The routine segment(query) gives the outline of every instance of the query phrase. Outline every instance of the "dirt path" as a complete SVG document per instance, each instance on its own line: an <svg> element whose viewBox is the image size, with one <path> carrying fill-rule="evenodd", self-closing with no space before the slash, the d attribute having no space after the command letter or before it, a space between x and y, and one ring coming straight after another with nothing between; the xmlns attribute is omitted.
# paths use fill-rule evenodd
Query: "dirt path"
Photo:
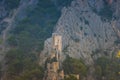
<svg viewBox="0 0 120 80"><path fill-rule="evenodd" d="M12 26L12 24L14 21L16 15L18 11L17 9L15 12L14 10L14 13L12 17L13 18L5 18L4 21L5 22L9 23L8 24L8 25L5 30L4 30L2 34L3 34L2 37L3 42L2 45L2 50L3 54L5 51L5 47L6 45L5 44L7 39L7 35Z"/></svg>
<svg viewBox="0 0 120 80"><path fill-rule="evenodd" d="M5 53L6 49L6 44L7 36L9 32L9 31L11 28L16 16L19 11L22 11L20 10L26 6L26 3L23 3L23 4L19 6L16 10L13 11L13 14L11 18L6 18L1 22L7 22L8 24L7 28L2 32L2 41L3 39L2 46L2 53Z"/></svg>

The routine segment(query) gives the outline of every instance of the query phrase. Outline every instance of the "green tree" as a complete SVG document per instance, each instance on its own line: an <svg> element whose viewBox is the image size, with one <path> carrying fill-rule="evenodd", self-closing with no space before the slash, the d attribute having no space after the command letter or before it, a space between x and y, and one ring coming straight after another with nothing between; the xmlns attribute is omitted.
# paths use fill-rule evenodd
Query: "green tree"
<svg viewBox="0 0 120 80"><path fill-rule="evenodd" d="M102 58L98 58L96 61L95 66L95 73L97 80L101 80L102 77L104 77L108 80L118 80L120 78L119 75L120 67L120 63L116 58L115 56L114 59L112 59L105 57L100 57Z"/></svg>
<svg viewBox="0 0 120 80"><path fill-rule="evenodd" d="M12 9L18 7L20 2L20 0L5 0L5 2L8 6L8 8Z"/></svg>
<svg viewBox="0 0 120 80"><path fill-rule="evenodd" d="M78 80L75 76L71 75L70 74L67 78L66 76L64 80Z"/></svg>
<svg viewBox="0 0 120 80"><path fill-rule="evenodd" d="M87 67L83 62L82 60L76 59L69 57L67 57L63 63L63 67L65 72L65 74L80 74L82 76L80 77L85 76L86 76L87 72Z"/></svg>

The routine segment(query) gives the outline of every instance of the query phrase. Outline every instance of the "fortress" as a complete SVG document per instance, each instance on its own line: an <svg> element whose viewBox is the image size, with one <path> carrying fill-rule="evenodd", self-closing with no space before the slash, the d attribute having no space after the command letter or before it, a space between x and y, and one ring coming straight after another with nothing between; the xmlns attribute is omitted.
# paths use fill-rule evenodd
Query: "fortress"
<svg viewBox="0 0 120 80"><path fill-rule="evenodd" d="M46 69L45 75L43 80L63 80L64 78L64 72L61 65L61 55L60 57L62 50L62 37L59 35L54 33L52 36L52 47L50 52L50 56L48 58L46 62L46 66L47 70Z"/></svg>
<svg viewBox="0 0 120 80"><path fill-rule="evenodd" d="M62 36L59 35L55 33L53 34L52 35L52 46L50 47L52 47L49 53L50 53L49 57L47 58L46 62L45 66L46 64L46 69L45 74L43 80L64 80L64 77L68 77L70 75L64 75L64 70L62 68L62 64L60 63L62 63L61 59L62 47ZM72 75L74 76L79 80L79 75Z"/></svg>

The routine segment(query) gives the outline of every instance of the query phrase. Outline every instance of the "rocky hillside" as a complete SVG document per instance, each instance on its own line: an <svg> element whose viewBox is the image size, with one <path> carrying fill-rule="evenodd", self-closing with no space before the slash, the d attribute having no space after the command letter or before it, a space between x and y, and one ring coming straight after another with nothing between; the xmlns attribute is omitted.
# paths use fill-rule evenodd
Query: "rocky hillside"
<svg viewBox="0 0 120 80"><path fill-rule="evenodd" d="M59 18L61 13L60 11L64 5L70 5L68 4L72 1L70 0L66 1L62 0L61 1L57 0L16 0L0 0L0 76L2 80L16 80L20 79L25 80L30 80L32 75L35 75L31 78L38 78L41 79L42 76L42 69L39 67L38 62L39 58L38 56L40 52L43 48L44 41L49 37L50 37L53 31L54 26L56 25L57 21ZM41 75L41 76L37 76L37 75Z"/></svg>
<svg viewBox="0 0 120 80"><path fill-rule="evenodd" d="M120 22L119 15L120 11L118 7L120 1L116 0L73 0L70 6L66 7L63 8L62 11L61 17L59 19L55 28L54 32L59 34L62 35L63 39L63 55L68 55L75 58L82 58L85 62L87 64L93 64L95 59L96 59L101 56L106 55L111 56L115 48L117 43L118 45L120 36L119 35L119 20ZM43 51L43 55L48 55L44 53L46 52L47 54L47 50L49 50L50 41L52 40L48 39L45 43L45 50Z"/></svg>
<svg viewBox="0 0 120 80"><path fill-rule="evenodd" d="M119 0L0 0L0 74L1 80L37 80L42 79L43 75L44 69L39 66L38 63L44 63L45 60L48 55L47 53L50 49L51 45L51 38L49 38L52 34L53 33L57 33L61 35L63 40L63 54L62 52L63 58L65 58L64 56L68 55L73 58L81 59L88 65L95 64L98 60L98 63L105 62L106 60L107 59L97 60L98 58L102 56L106 56L111 58L117 52L119 48L120 28L120 17ZM104 74L99 74L101 75L97 77L102 77L100 76ZM77 61L76 63L80 61L75 59ZM99 65L101 64L96 64L97 65L101 66ZM38 56L40 53L40 57ZM72 63L71 66L73 66ZM43 48L44 45L44 50ZM43 50L42 52L40 51ZM107 67L108 69L108 64ZM115 68L116 70L116 65Z"/></svg>
<svg viewBox="0 0 120 80"><path fill-rule="evenodd" d="M87 72L86 76L83 76L86 78L81 78L81 80L85 80L83 79L90 80L102 80L119 79L118 72L119 74L119 62L115 57L115 56L118 51L120 47L119 45L120 41L120 28L119 24L120 18L119 20L120 14L119 5L120 1L116 0L73 0L71 3L71 5L63 7L61 11L62 12L60 17L54 29L53 33L57 33L61 35L62 36L63 48L62 58L63 60L65 59L63 66L65 66L65 72L73 73L71 71L72 68L80 69L75 66L79 63L75 64L66 64L70 62L66 62L65 56L69 56L68 55L73 58L82 59L83 62L88 66L89 66ZM45 42L44 49L41 53L40 56L40 64L44 64L46 60L49 55L48 52L49 52L51 48L52 38L48 38ZM81 73L84 73L85 71L78 70L78 72L73 72L81 75L81 77L83 77ZM87 67L83 67L84 69Z"/></svg>

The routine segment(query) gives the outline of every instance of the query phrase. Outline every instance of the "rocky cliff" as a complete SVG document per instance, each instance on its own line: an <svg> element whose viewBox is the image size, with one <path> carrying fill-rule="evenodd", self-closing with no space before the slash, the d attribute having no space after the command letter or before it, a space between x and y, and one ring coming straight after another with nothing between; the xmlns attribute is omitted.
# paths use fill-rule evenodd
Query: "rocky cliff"
<svg viewBox="0 0 120 80"><path fill-rule="evenodd" d="M101 56L106 56L110 57L115 53L116 53L119 48L120 39L120 18L120 11L119 7L120 1L118 0L0 0L0 61L3 67L0 72L2 72L3 79L6 80L16 80L16 78L20 80L25 80L33 78L41 79L41 76L39 77L33 74L35 73L39 75L41 75L42 70L38 69L38 64L36 64L39 58L38 56L40 52L40 63L44 63L48 56L48 53L51 48L51 38L49 38L52 34L53 33L57 33L61 35L63 40L62 41L63 51L62 55L64 60L66 55L68 55L74 58L81 58L86 64L90 65L94 63L96 59L100 57ZM43 44L45 40L44 49L41 53L41 51L43 48Z"/></svg>
<svg viewBox="0 0 120 80"><path fill-rule="evenodd" d="M120 11L118 7L120 1L116 0L73 0L70 6L65 7L62 9L62 13L56 25L53 33L57 33L61 35L62 35L63 43L63 55L68 55L75 58L82 58L85 62L86 64L90 64L94 63L94 60L99 57L105 55L111 56L111 55L115 49L116 45L116 42L119 42L119 20L120 22L119 15ZM47 51L49 50L51 41L51 38L50 38L46 40L45 43L44 49L41 55L42 56L48 56L47 55ZM45 57L44 57L44 59L42 58L44 61Z"/></svg>

